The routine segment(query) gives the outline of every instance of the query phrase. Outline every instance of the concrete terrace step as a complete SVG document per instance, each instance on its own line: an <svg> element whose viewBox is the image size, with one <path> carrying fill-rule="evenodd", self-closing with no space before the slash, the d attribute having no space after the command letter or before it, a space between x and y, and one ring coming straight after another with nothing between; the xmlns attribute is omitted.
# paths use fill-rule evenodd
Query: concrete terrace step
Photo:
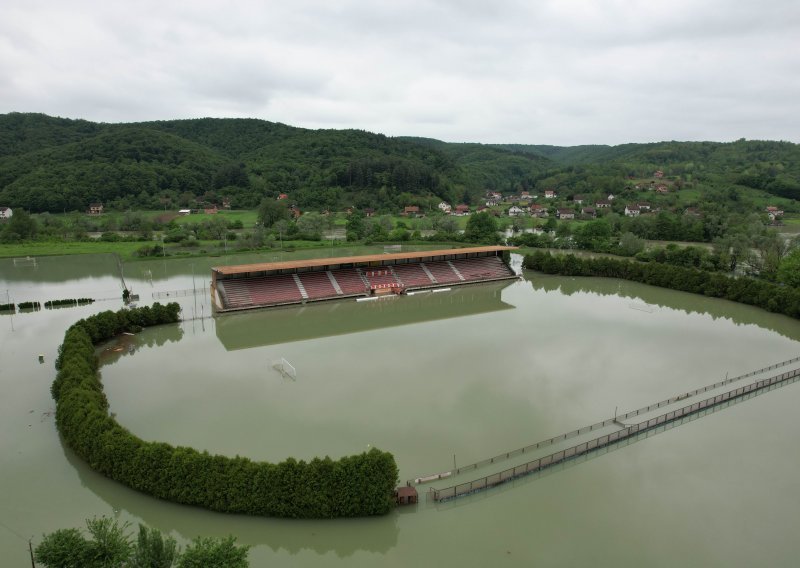
<svg viewBox="0 0 800 568"><path fill-rule="evenodd" d="M300 292L303 299L308 299L308 294L298 275L296 274L292 274L293 278Z"/></svg>

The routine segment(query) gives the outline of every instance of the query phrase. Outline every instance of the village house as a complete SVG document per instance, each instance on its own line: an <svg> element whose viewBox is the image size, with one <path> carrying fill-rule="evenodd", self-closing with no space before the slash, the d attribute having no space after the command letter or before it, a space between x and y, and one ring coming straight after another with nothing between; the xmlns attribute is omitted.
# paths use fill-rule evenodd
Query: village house
<svg viewBox="0 0 800 568"><path fill-rule="evenodd" d="M546 208L542 205L538 204L532 204L530 207L530 214L538 218L543 218L548 217L548 213Z"/></svg>
<svg viewBox="0 0 800 568"><path fill-rule="evenodd" d="M91 215L99 215L103 213L104 207L102 203L92 203L89 205L89 209L88 213Z"/></svg>
<svg viewBox="0 0 800 568"><path fill-rule="evenodd" d="M420 208L417 206L406 206L402 214L404 216L412 217L416 217L420 216Z"/></svg>
<svg viewBox="0 0 800 568"><path fill-rule="evenodd" d="M599 209L606 208L610 208L612 204L608 201L602 200L603 201L598 201L595 203L595 207Z"/></svg>
<svg viewBox="0 0 800 568"><path fill-rule="evenodd" d="M454 215L458 216L462 216L469 215L470 211L470 207L468 205L464 204L460 204L456 206L455 210Z"/></svg>
<svg viewBox="0 0 800 568"><path fill-rule="evenodd" d="M524 210L521 208L515 205L516 206L511 206L508 210L508 215L511 217L515 217L524 215Z"/></svg>
<svg viewBox="0 0 800 568"><path fill-rule="evenodd" d="M445 202L440 202L437 208L446 214L450 214L452 208L451 205Z"/></svg>
<svg viewBox="0 0 800 568"><path fill-rule="evenodd" d="M615 198L616 197L612 194L609 194L607 197L607 199L609 202L614 200Z"/></svg>
<svg viewBox="0 0 800 568"><path fill-rule="evenodd" d="M290 206L290 212L292 215L294 219L298 219L302 214L301 210L295 205Z"/></svg>
<svg viewBox="0 0 800 568"><path fill-rule="evenodd" d="M558 208L556 214L558 218L562 220L573 219L575 218L575 213L573 209L565 208Z"/></svg>
<svg viewBox="0 0 800 568"><path fill-rule="evenodd" d="M640 211L650 211L651 207L650 203L646 202L639 202L638 205Z"/></svg>
<svg viewBox="0 0 800 568"><path fill-rule="evenodd" d="M653 175L656 178L660 179L664 177L664 175L663 171L659 170L656 170Z"/></svg>
<svg viewBox="0 0 800 568"><path fill-rule="evenodd" d="M663 184L659 184L655 186L655 192L661 194L665 194L669 193L669 189L667 185Z"/></svg>
<svg viewBox="0 0 800 568"><path fill-rule="evenodd" d="M773 221L780 217L784 216L784 211L779 209L778 207L772 206L767 206L765 209L770 220Z"/></svg>
<svg viewBox="0 0 800 568"><path fill-rule="evenodd" d="M582 205L584 200L584 197L581 195L575 195L573 198L573 202L578 205Z"/></svg>
<svg viewBox="0 0 800 568"><path fill-rule="evenodd" d="M180 209L178 212L179 215L190 215L191 213L191 209Z"/></svg>
<svg viewBox="0 0 800 568"><path fill-rule="evenodd" d="M635 217L640 215L640 209L638 205L626 205L624 212L625 216L631 217Z"/></svg>
<svg viewBox="0 0 800 568"><path fill-rule="evenodd" d="M489 207L496 205L502 202L502 195L498 192L489 191L486 195L486 206Z"/></svg>
<svg viewBox="0 0 800 568"><path fill-rule="evenodd" d="M545 199L552 199L556 198L556 194L555 190L545 190L544 195Z"/></svg>
<svg viewBox="0 0 800 568"><path fill-rule="evenodd" d="M6 220L11 218L13 214L12 208L3 206L4 207L0 207L0 220Z"/></svg>
<svg viewBox="0 0 800 568"><path fill-rule="evenodd" d="M225 209L231 209L231 200L228 198L223 198L222 201L222 207Z"/></svg>
<svg viewBox="0 0 800 568"><path fill-rule="evenodd" d="M583 207L581 210L581 216L584 218L595 219L597 215L596 209L593 207Z"/></svg>
<svg viewBox="0 0 800 568"><path fill-rule="evenodd" d="M365 217L373 217L375 213L375 209L373 208L364 208L363 211Z"/></svg>
<svg viewBox="0 0 800 568"><path fill-rule="evenodd" d="M288 199L288 195L284 193L281 193L277 198L277 200L281 200Z"/></svg>
<svg viewBox="0 0 800 568"><path fill-rule="evenodd" d="M520 194L520 199L524 200L528 200L531 198L530 193L529 191L522 191Z"/></svg>

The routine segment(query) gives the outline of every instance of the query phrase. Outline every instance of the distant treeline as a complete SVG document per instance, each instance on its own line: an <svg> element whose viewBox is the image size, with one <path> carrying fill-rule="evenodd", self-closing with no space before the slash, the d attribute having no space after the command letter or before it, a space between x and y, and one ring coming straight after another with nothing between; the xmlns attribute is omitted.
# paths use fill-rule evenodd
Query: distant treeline
<svg viewBox="0 0 800 568"><path fill-rule="evenodd" d="M18 308L21 309L29 309L40 310L41 308L41 304L37 301L30 301L26 302L22 302L18 304Z"/></svg>
<svg viewBox="0 0 800 568"><path fill-rule="evenodd" d="M571 254L565 255L554 255L541 251L537 251L524 257L523 267L549 274L556 274L568 276L593 276L625 279L652 285L725 299L762 308L769 311L786 315L795 318L800 318L800 290L794 287L745 277L735 278L718 273L652 262L644 263L608 258L579 258Z"/></svg>
<svg viewBox="0 0 800 568"><path fill-rule="evenodd" d="M392 454L375 449L337 460L316 458L308 462L289 459L278 464L255 462L243 457L231 458L158 442L145 442L118 424L112 416L97 371L96 344L110 339L123 332L139 330L144 327L179 321L180 306L176 303L161 305L157 303L149 307L108 311L80 320L67 330L56 364L58 373L50 391L56 402L56 425L65 442L95 470L130 487L161 499L223 512L298 518L335 518L386 514L394 505L393 491L397 481L398 471Z"/></svg>

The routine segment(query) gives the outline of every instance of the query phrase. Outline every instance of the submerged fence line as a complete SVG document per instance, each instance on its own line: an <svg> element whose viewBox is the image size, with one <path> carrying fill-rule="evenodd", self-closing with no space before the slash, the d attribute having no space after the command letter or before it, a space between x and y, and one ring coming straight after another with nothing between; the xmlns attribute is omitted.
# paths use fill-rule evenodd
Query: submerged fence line
<svg viewBox="0 0 800 568"><path fill-rule="evenodd" d="M616 424L621 421L674 403L738 381L800 361L800 356L744 374L723 380L661 401L578 429L511 451L445 472L416 478L407 481L407 485L424 483L444 479L483 467L584 434L599 429Z"/></svg>
<svg viewBox="0 0 800 568"><path fill-rule="evenodd" d="M209 288L205 286L188 289L165 291L159 291L151 293L154 299L162 299L167 298L191 296L199 294L204 294L208 292Z"/></svg>
<svg viewBox="0 0 800 568"><path fill-rule="evenodd" d="M629 425L619 431L599 437L512 468L478 479L437 490L432 488L428 493L436 502L446 500L483 490L547 468L626 439L638 434L710 408L792 379L796 382L800 376L800 369L795 369L772 377L761 380L666 413L642 422Z"/></svg>

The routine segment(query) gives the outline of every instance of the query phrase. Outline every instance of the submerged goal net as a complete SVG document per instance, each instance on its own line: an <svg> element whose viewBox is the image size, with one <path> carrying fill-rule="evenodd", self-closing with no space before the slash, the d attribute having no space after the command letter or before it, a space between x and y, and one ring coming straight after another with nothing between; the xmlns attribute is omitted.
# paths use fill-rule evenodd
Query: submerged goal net
<svg viewBox="0 0 800 568"><path fill-rule="evenodd" d="M272 368L280 372L283 377L293 379L291 380L296 380L296 371L295 367L288 362L285 358L281 358L272 364Z"/></svg>
<svg viewBox="0 0 800 568"><path fill-rule="evenodd" d="M14 258L13 261L14 266L17 267L30 266L35 267L37 266L37 262L35 257L27 257L23 258Z"/></svg>

